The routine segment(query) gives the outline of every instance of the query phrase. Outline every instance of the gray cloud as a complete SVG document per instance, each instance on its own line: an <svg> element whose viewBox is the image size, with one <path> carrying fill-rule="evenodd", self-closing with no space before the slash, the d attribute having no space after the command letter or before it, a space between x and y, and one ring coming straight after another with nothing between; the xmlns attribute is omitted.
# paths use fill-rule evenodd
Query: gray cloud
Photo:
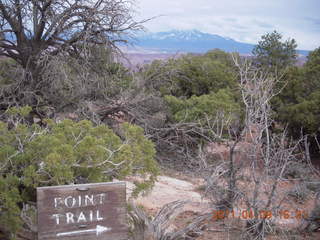
<svg viewBox="0 0 320 240"><path fill-rule="evenodd" d="M228 22L235 23L237 22L237 19L235 18L224 18L224 20Z"/></svg>
<svg viewBox="0 0 320 240"><path fill-rule="evenodd" d="M269 0L264 2L257 0L196 0L198 1L190 0L136 0L138 5L141 18L148 18L153 16L164 15L147 23L146 26L150 31L165 31L173 29L180 29L184 30L191 29L197 29L201 31L233 38L237 40L256 44L262 35L273 30L276 30L283 34L284 38L293 38L297 40L299 49L313 49L320 46L320 33L319 29L320 21L318 14L320 10L320 0Z"/></svg>
<svg viewBox="0 0 320 240"><path fill-rule="evenodd" d="M311 18L307 17L306 20L310 22L312 25L314 31L320 31L320 19L316 18Z"/></svg>
<svg viewBox="0 0 320 240"><path fill-rule="evenodd" d="M253 23L257 25L259 27L266 29L273 29L276 28L272 25L266 22L258 21L259 20L254 20Z"/></svg>

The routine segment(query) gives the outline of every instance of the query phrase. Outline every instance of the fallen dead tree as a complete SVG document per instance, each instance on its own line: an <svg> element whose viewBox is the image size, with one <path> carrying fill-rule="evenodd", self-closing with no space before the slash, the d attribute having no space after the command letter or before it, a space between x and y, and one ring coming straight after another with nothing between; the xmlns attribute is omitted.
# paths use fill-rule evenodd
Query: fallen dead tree
<svg viewBox="0 0 320 240"><path fill-rule="evenodd" d="M206 214L198 217L192 220L191 223L181 229L174 229L172 223L175 217L181 212L182 208L186 202L182 201L176 201L166 205L157 213L155 217L151 217L146 214L143 210L135 205L132 205L132 208L129 214L130 218L131 228L132 240L170 240L195 239L200 236L204 229L204 225L205 221L211 218L211 214Z"/></svg>

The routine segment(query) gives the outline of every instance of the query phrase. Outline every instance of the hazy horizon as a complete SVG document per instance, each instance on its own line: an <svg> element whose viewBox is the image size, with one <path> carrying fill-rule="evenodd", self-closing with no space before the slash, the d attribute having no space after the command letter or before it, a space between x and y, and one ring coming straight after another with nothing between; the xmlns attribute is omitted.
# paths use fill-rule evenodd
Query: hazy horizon
<svg viewBox="0 0 320 240"><path fill-rule="evenodd" d="M270 0L267 2L262 2L254 0L240 0L242 1L225 0L224 2L216 0L200 0L196 1L186 0L177 0L173 1L165 0L160 1L142 0L137 0L136 3L139 18L144 19L158 16L145 24L146 28L151 32L164 32L174 30L198 30L205 33L216 34L224 37L228 37L240 42L253 44L257 44L262 35L276 30L282 34L284 39L293 38L298 42L298 49L305 50L313 50L320 46L320 17L318 13L320 9L320 1L316 0L308 0L304 1L296 0Z"/></svg>

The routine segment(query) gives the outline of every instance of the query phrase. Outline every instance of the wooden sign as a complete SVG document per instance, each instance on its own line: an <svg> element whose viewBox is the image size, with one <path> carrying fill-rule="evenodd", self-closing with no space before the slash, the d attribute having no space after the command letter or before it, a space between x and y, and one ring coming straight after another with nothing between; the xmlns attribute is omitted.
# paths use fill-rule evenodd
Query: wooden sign
<svg viewBox="0 0 320 240"><path fill-rule="evenodd" d="M38 240L67 240L71 239L84 240L128 240L126 193L126 187L125 182L118 182L116 183L108 183L88 184L37 188L38 227Z"/></svg>

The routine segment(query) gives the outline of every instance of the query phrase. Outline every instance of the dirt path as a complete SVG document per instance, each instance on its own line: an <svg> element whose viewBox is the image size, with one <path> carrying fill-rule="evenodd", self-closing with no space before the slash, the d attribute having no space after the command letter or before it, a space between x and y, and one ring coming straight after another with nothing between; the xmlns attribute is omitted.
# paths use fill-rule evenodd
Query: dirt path
<svg viewBox="0 0 320 240"><path fill-rule="evenodd" d="M188 176L181 176L178 174L170 174L170 176L159 176L158 180L152 190L146 196L140 196L136 199L132 199L136 204L142 206L149 214L156 214L166 204L179 200L187 200L189 201L173 223L174 224L173 228L181 228L189 223L198 216L202 214L212 212L212 207L208 199L203 198L203 180L194 178L188 182ZM199 240L221 240L228 239L233 240L240 239L241 230L246 222L244 219L240 219L214 220L212 219L206 223L206 229L201 236L196 239ZM294 219L285 220L275 219L275 221L286 228L291 225L296 226L302 223ZM128 198L130 198L131 193L134 188L133 182L127 181L127 188ZM310 200L299 206L300 209L310 209L312 200L311 198ZM320 239L319 234L315 233L316 235L305 236L300 239ZM292 186L281 186L283 191ZM225 230L230 228L234 230L228 232ZM282 239L280 238L271 238L269 239Z"/></svg>
<svg viewBox="0 0 320 240"><path fill-rule="evenodd" d="M148 194L144 196L140 196L136 199L133 199L135 203L142 206L149 212L154 213L159 211L164 205L169 203L175 201L179 200L188 201L183 210L186 211L191 211L199 213L209 211L210 206L208 200L203 198L199 192L199 185L183 180L171 177L165 176L158 176L158 180L152 190ZM134 187L133 183L127 182L127 190L129 198Z"/></svg>

